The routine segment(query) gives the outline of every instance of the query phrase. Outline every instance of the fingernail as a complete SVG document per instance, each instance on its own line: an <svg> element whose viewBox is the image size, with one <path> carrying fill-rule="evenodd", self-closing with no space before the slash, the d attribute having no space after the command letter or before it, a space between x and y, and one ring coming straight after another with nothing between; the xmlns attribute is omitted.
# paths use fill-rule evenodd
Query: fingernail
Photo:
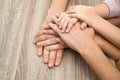
<svg viewBox="0 0 120 80"><path fill-rule="evenodd" d="M49 68L53 67L53 65L54 64L50 63L48 65Z"/></svg>
<svg viewBox="0 0 120 80"><path fill-rule="evenodd" d="M41 44L39 43L37 43L37 46L41 46Z"/></svg>
<svg viewBox="0 0 120 80"><path fill-rule="evenodd" d="M56 62L55 65L58 66L59 64L59 62Z"/></svg>
<svg viewBox="0 0 120 80"><path fill-rule="evenodd" d="M40 53L38 53L39 58L42 54Z"/></svg>

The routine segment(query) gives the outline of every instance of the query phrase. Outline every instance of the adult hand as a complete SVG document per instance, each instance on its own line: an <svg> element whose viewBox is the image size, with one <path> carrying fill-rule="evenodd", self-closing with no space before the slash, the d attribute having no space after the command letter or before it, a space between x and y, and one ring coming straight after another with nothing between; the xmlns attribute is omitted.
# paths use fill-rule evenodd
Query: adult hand
<svg viewBox="0 0 120 80"><path fill-rule="evenodd" d="M65 45L53 30L41 30L36 36L35 40L37 43L36 42L37 48L38 48L42 46L44 46L43 55L43 59L44 63L47 63L49 68L51 68L55 66L53 65L58 66L62 63L60 62L62 62L63 50L66 46Z"/></svg>
<svg viewBox="0 0 120 80"><path fill-rule="evenodd" d="M47 19L50 19L47 17L42 26L42 30L40 30L36 35L34 44L35 43L36 44L38 49L37 48L38 52L38 56L44 55L43 56L43 62L48 64L48 67L51 68L55 66L59 66L61 64L63 53L63 51L64 46L59 43L57 41L55 42L52 40L56 40L56 38L59 39L56 35L56 33L52 30L48 30L48 28L46 32L45 30L43 29L47 27L45 26L49 26L48 23L52 21ZM59 44L51 45L54 43L52 42L57 43ZM42 41L44 42L38 42L39 40ZM59 45L61 49L58 49ZM51 42L50 43L51 40L53 41ZM63 48L61 48L62 46Z"/></svg>
<svg viewBox="0 0 120 80"><path fill-rule="evenodd" d="M96 18L100 17L97 13L94 7L81 5L76 5L78 6L73 6L68 9L67 12L71 18L72 17L77 18L85 22L89 25L92 26L92 24L95 24L93 23L95 19L96 21Z"/></svg>
<svg viewBox="0 0 120 80"><path fill-rule="evenodd" d="M36 36L35 40L37 47L45 46L47 50L51 50L49 51L54 50L58 50L62 49L67 48L67 46L60 38L52 29L49 29L45 30L41 30Z"/></svg>
<svg viewBox="0 0 120 80"><path fill-rule="evenodd" d="M41 27L41 28L36 35L42 30L45 29L43 28L49 24L50 21L51 23L51 16L48 14L45 19ZM45 48L41 47L37 47L37 55L40 56L43 54L43 49ZM47 51L45 50L45 52L49 52ZM33 42L36 43L36 41Z"/></svg>
<svg viewBox="0 0 120 80"><path fill-rule="evenodd" d="M86 28L85 30L81 30L80 28L80 24L81 23L77 22L69 33L66 33L62 34L57 25L52 23L49 24L52 29L56 32L67 45L74 50L77 51L80 49L81 53L82 51L85 47L89 47L89 44L87 44L90 39L91 41L94 35L94 30L91 28Z"/></svg>

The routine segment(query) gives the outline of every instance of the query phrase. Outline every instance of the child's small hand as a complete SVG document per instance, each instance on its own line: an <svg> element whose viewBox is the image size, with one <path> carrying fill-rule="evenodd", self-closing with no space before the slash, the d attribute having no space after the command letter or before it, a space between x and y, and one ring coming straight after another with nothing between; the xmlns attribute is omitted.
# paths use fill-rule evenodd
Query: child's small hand
<svg viewBox="0 0 120 80"><path fill-rule="evenodd" d="M66 13L70 15L69 16L73 18L77 18L82 21L87 22L85 23L89 24L89 26L92 26L93 23L94 25L94 23L99 16L96 11L94 7L81 5L76 5L78 6L73 6L68 9Z"/></svg>
<svg viewBox="0 0 120 80"><path fill-rule="evenodd" d="M70 18L68 14L64 13L62 13L59 17L59 19L56 19L58 18L54 16L53 15L52 20L55 24L59 25L59 27L62 31L63 33L66 32L70 32L70 30L71 30L73 26L78 20L77 18ZM87 27L87 24L86 23L81 21L81 24L80 29L83 30ZM79 20L79 22L80 22L80 21Z"/></svg>
<svg viewBox="0 0 120 80"><path fill-rule="evenodd" d="M60 31L64 33L65 32L70 32L70 30L71 30L73 26L78 20L77 18L70 18L68 14L64 13L63 13L59 16L58 20L55 16L52 17L53 21L57 24L59 24L59 28L62 30Z"/></svg>

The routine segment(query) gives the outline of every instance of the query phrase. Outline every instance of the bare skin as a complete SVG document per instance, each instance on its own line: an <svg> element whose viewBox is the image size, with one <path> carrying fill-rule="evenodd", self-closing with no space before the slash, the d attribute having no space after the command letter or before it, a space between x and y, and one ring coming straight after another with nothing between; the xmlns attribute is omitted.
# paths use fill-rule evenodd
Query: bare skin
<svg viewBox="0 0 120 80"><path fill-rule="evenodd" d="M80 28L80 24L78 23L77 22L69 33L64 33L66 34L61 33L61 32L56 24L51 23L49 24L50 26L62 39L69 47L80 53L80 55L84 58L94 71L97 75L100 80L119 80L120 78L120 73L112 64L107 58L102 51L97 45L94 41L93 38L94 37L88 34L90 34L87 30L89 29L82 30L84 31L80 30L79 26ZM107 67L107 68L105 67L106 65ZM95 64L98 63L100 64ZM78 38L79 37L81 38Z"/></svg>
<svg viewBox="0 0 120 80"><path fill-rule="evenodd" d="M42 49L43 47L38 46L38 55L41 56L43 52L44 57L43 59L44 63L48 63L49 64L48 67L50 68L54 67L54 65L58 66L58 64L59 66L62 60L63 51L64 50L62 49L67 47L61 39L59 39L58 39L58 37L59 38L54 31L50 29L48 32L48 30L44 32L43 31L39 31L37 34L37 35L42 34L39 36L44 36L39 39L38 38L38 42L41 38L43 41L43 39L48 41L46 41L46 42L45 46L47 43L48 47L47 45L45 50L44 48L44 53ZM95 34L94 40L100 47L102 49L107 53L108 53L108 55L112 56L112 58L116 60L119 59L118 52L119 54L119 48L117 48L102 37L97 35L97 37ZM62 7L60 6L61 4L58 5L56 4L60 2L56 1L53 0L50 8L48 12L48 14L44 22L44 23L43 27L47 27L45 26L50 22L51 18L51 16L55 15L56 12L58 12L59 13L64 11L66 7L68 1L67 0L63 0L65 1L65 4L62 3L63 6ZM103 17L106 18L107 16L107 10L106 10L107 8L105 4L103 2L102 4L95 6L95 10L96 9L98 14ZM110 19L109 21L114 24L116 25L120 24L120 18L115 18L117 19ZM52 51L50 50L56 50L56 54L53 55L53 57L50 57L50 53L51 52L52 54ZM72 25L74 24L74 18L70 23L72 22L72 24L69 24ZM68 26L68 30L70 31L72 27L72 26L69 28ZM104 10L101 11L101 6ZM107 44L108 48L105 47ZM54 44L54 46L52 42L56 43ZM56 40L57 40L57 38L58 40L59 41L54 41ZM51 51L49 53L48 49L49 50ZM54 9L55 7L57 9ZM61 24L63 25L62 22ZM51 39L49 40L46 39ZM111 54L114 53L116 54ZM54 11L52 10L56 10ZM54 5L55 4L57 5ZM84 28L84 25L83 26ZM113 51L110 51L111 50Z"/></svg>
<svg viewBox="0 0 120 80"><path fill-rule="evenodd" d="M74 6L68 9L68 13L69 13L71 17L75 17L85 22L92 27L103 36L109 41L113 44L119 48L120 48L120 40L119 42L120 38L120 37L119 37L115 35L120 35L120 29L116 27L104 19L99 16L96 12L96 10L92 7L88 6L78 5L79 6ZM88 14L89 12L89 16Z"/></svg>
<svg viewBox="0 0 120 80"><path fill-rule="evenodd" d="M44 55L43 56L43 62L46 64L48 64L48 67L51 68L55 66L57 66L61 64L62 57L63 53L63 49L59 50L48 51L45 47L41 46L42 47L37 47L37 52L38 56ZM61 1L56 0L52 0L51 5L48 11L48 13L45 20L44 21L42 26L42 30L45 26L47 26L51 19L51 16L53 16L57 13L59 13L65 11L67 5L69 0L59 0ZM50 35L46 35L50 38L52 36ZM36 43L36 41L33 42Z"/></svg>
<svg viewBox="0 0 120 80"><path fill-rule="evenodd" d="M99 35L97 34L95 34L93 40L94 38L94 40L101 49L115 60L116 60L120 59L120 57L119 52L120 54L120 49L117 47L113 45L105 39ZM46 47L49 51L50 50L60 49L67 48L67 44L66 46L65 43L60 39L58 39L54 38L54 41L50 39L46 40L48 42L41 41L42 45L41 43L41 46L48 46ZM44 34L53 34L57 36L55 32L50 29L48 30L44 30ZM58 43L57 42L63 43L58 45L53 45L54 43L54 42ZM40 34L37 35L40 36ZM38 38L41 39L43 38ZM94 31L93 32L94 34Z"/></svg>

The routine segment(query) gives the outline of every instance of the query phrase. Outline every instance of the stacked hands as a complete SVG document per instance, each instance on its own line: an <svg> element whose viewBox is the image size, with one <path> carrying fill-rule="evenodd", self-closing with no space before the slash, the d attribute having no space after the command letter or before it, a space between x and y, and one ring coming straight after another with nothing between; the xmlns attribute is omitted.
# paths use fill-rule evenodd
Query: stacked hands
<svg viewBox="0 0 120 80"><path fill-rule="evenodd" d="M43 28L36 34L35 38L34 43L37 47L38 51L38 56L44 55L43 56L43 62L46 64L48 64L48 67L51 68L55 66L59 66L61 63L64 49L67 48L71 48L76 51L80 50L78 49L79 47L81 52L82 51L84 47L88 45L87 42L87 41L92 40L92 39L94 36L94 32L93 28L89 27L87 27L87 23L89 26L90 22L89 19L93 16L97 15L97 14L93 7L84 6L80 5L78 5L76 6L71 7L65 12L60 13L62 14L56 14L56 15L51 17L48 22L45 23ZM89 15L89 10L92 13L90 14Z"/></svg>

